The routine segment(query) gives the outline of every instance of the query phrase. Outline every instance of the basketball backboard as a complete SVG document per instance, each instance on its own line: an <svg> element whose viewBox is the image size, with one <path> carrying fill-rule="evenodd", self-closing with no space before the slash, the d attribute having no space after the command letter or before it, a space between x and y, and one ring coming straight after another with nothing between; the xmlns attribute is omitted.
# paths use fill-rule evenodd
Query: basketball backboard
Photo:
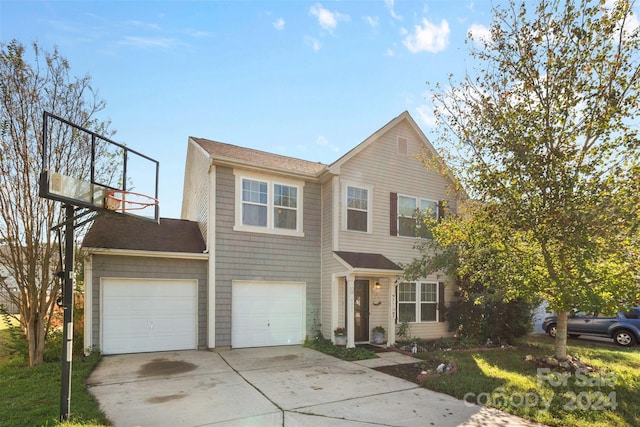
<svg viewBox="0 0 640 427"><path fill-rule="evenodd" d="M40 196L72 205L98 211L110 211L159 221L158 188L159 162L128 147L45 111L43 115L42 168L40 176ZM61 153L72 153L70 157L61 158Z"/></svg>

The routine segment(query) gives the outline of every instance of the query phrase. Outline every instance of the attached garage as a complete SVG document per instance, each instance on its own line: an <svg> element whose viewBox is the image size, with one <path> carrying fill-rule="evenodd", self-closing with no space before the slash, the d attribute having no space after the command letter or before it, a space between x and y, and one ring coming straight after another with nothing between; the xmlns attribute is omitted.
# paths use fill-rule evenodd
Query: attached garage
<svg viewBox="0 0 640 427"><path fill-rule="evenodd" d="M101 333L102 340L101 349L104 354L130 353L193 349L197 349L197 281L189 280L166 280L103 278L101 285L102 306Z"/></svg>
<svg viewBox="0 0 640 427"><path fill-rule="evenodd" d="M84 238L83 245L85 252L85 273L84 348L96 349L105 354L187 350L207 348L208 316L208 268L209 256L197 222L162 218L159 223L124 215L111 214L97 217Z"/></svg>
<svg viewBox="0 0 640 427"><path fill-rule="evenodd" d="M232 348L290 345L298 345L303 343L305 335L306 289L306 284L298 282L268 282L232 281Z"/></svg>

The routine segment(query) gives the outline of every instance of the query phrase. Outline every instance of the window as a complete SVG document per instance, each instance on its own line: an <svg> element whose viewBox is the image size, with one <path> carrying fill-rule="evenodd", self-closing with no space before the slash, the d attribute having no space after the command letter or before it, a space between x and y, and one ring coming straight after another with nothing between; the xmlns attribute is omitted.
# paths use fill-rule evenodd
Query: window
<svg viewBox="0 0 640 427"><path fill-rule="evenodd" d="M267 189L268 183L266 182L257 181L246 179L242 179L242 224L245 225L267 227L267 208L268 198Z"/></svg>
<svg viewBox="0 0 640 427"><path fill-rule="evenodd" d="M399 323L406 322L410 323L415 322L435 322L439 320L438 312L439 292L439 287L438 283L422 282L405 282L398 285L398 319Z"/></svg>
<svg viewBox="0 0 640 427"><path fill-rule="evenodd" d="M368 230L369 212L369 190L365 188L361 188L352 186L347 186L346 204L347 208L346 218L347 230L367 232Z"/></svg>
<svg viewBox="0 0 640 427"><path fill-rule="evenodd" d="M257 176L236 176L237 187L242 190L235 196L238 203L236 210L236 219L234 230L295 235L302 235L302 184L273 181L267 178L261 178Z"/></svg>
<svg viewBox="0 0 640 427"><path fill-rule="evenodd" d="M397 200L398 205L397 209L398 217L397 232L399 236L412 237L431 238L432 234L428 227L420 220L422 215L426 215L434 219L438 219L439 211L438 202L425 199L421 199L414 197L398 195Z"/></svg>
<svg viewBox="0 0 640 427"><path fill-rule="evenodd" d="M274 227L277 228L290 229L295 230L297 226L297 188L295 187L278 184L274 184Z"/></svg>
<svg viewBox="0 0 640 427"><path fill-rule="evenodd" d="M400 283L398 287L398 318L400 323L405 322L416 322L416 311L417 313L416 304L417 300L416 289L416 283Z"/></svg>
<svg viewBox="0 0 640 427"><path fill-rule="evenodd" d="M435 283L421 283L420 312L420 322L432 322L437 320L437 307L438 297L437 299L438 285Z"/></svg>

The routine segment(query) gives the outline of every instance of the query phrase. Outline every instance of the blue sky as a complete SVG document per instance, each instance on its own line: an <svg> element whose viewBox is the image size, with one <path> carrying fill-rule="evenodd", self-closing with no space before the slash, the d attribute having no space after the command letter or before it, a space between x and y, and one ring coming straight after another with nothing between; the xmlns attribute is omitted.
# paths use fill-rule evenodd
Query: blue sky
<svg viewBox="0 0 640 427"><path fill-rule="evenodd" d="M15 38L27 46L33 41L49 51L55 46L68 59L74 75L91 74L92 82L107 105L98 118L111 120L116 134L113 139L160 161L160 204L162 217L179 217L188 136L195 136L324 163L333 162L401 112L408 110L429 138L434 139L426 81L445 84L450 73L460 78L472 67L464 40L468 32L483 33L491 22L491 1L468 1L292 1L58 1L0 0L0 38L4 44Z"/></svg>

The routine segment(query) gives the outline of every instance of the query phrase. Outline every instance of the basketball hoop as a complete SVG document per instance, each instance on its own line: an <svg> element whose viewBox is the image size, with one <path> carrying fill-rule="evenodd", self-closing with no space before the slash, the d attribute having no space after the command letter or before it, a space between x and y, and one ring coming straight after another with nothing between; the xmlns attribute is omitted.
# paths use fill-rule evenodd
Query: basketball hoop
<svg viewBox="0 0 640 427"><path fill-rule="evenodd" d="M149 207L158 205L159 201L155 198L144 194L122 190L108 190L105 197L104 203L104 207L108 210L123 212L134 210L141 210Z"/></svg>

